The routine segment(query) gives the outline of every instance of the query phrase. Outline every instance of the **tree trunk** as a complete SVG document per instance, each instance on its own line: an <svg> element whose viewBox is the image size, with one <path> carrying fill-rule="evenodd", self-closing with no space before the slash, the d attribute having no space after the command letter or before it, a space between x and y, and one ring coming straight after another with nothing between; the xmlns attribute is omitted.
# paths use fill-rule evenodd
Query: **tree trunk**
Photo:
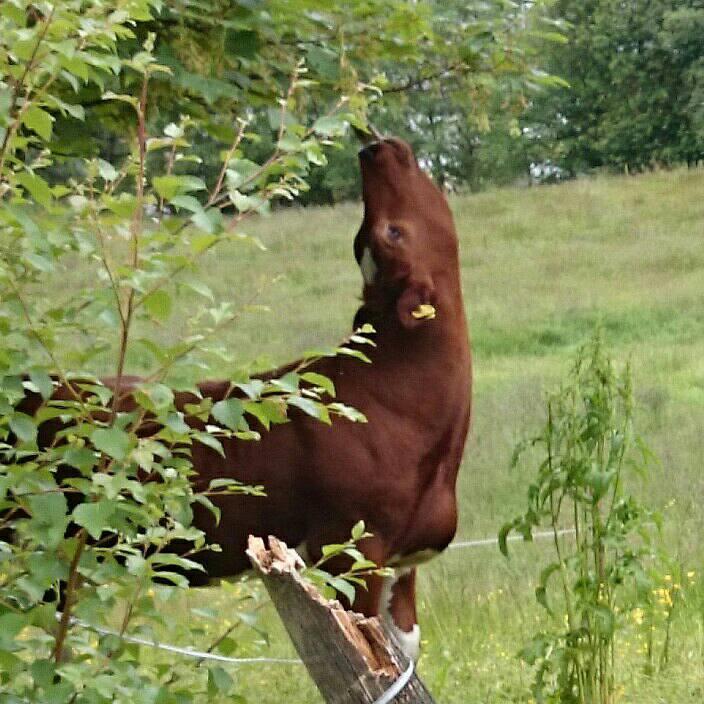
<svg viewBox="0 0 704 704"><path fill-rule="evenodd" d="M305 565L297 553L275 538L269 536L269 550L261 538L250 536L247 553L254 567L260 574L276 608L297 651L327 704L374 704L381 701L411 704L435 704L431 696L412 668L409 660L387 633L378 618L366 618L359 614L344 610L338 601L324 599L314 587L303 580L299 572ZM384 696L392 687L401 685L410 672L410 678L396 696L384 700Z"/></svg>

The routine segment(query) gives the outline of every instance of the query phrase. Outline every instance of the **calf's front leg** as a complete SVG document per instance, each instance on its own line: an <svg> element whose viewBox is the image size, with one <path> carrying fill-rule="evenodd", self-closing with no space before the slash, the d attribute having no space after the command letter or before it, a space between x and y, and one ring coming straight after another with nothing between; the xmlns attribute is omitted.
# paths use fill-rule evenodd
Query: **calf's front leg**
<svg viewBox="0 0 704 704"><path fill-rule="evenodd" d="M394 575L384 578L382 589L380 607L382 619L403 651L410 659L417 661L420 654L420 628L417 622L415 598L416 567L394 569Z"/></svg>

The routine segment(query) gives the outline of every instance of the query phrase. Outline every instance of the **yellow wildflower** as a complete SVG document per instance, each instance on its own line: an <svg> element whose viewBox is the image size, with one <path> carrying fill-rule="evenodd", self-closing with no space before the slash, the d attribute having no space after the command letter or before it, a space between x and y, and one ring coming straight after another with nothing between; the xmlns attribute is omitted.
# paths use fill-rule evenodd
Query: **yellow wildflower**
<svg viewBox="0 0 704 704"><path fill-rule="evenodd" d="M658 603L666 606L671 607L673 603L671 594L669 590L664 588L654 590L654 595L658 597Z"/></svg>

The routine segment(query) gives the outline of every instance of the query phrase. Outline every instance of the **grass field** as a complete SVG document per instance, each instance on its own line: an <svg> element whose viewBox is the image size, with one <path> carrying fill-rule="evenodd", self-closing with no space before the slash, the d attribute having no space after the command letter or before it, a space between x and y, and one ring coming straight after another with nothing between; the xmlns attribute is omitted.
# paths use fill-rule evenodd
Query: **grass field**
<svg viewBox="0 0 704 704"><path fill-rule="evenodd" d="M645 478L631 483L630 489L666 515L662 545L697 578L703 577L704 489L704 172L685 171L628 178L602 178L531 189L495 191L451 200L461 240L464 289L475 358L475 399L473 424L459 480L461 515L459 538L491 536L524 505L528 472L508 469L512 448L522 434L536 429L542 417L542 392L564 375L574 352L600 323L613 355L622 362L632 360L638 402L637 428L661 460ZM420 619L425 647L419 670L440 703L529 702L530 671L515 656L522 642L546 624L546 613L534 604L533 589L541 564L546 563L548 546L516 544L509 562L493 547L450 551L420 571ZM253 224L249 230L267 245L268 253L241 246L216 252L205 262L206 279L224 299L246 301L253 287L266 284L260 302L271 306L271 313L245 316L223 341L245 359L256 357L280 363L321 342L334 343L348 331L362 281L350 251L362 207L352 205L285 212ZM667 670L652 677L645 676L638 629L624 633L619 646L624 660L618 701L645 704L704 701L704 593L695 581L674 623L672 660ZM295 704L320 701L301 669L273 667L237 670L236 675L250 702ZM270 632L271 647L263 647L257 634L244 628L241 653L291 654L291 650L272 612L264 607L261 620ZM246 587L229 587L188 596L188 606L216 605L218 616L207 628L214 634L227 619L234 619L233 595ZM284 278L266 286L278 274Z"/></svg>

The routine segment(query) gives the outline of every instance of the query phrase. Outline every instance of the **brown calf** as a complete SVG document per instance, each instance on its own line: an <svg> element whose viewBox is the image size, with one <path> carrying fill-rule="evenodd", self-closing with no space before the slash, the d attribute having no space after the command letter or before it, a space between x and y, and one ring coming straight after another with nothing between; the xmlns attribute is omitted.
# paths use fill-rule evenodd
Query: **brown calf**
<svg viewBox="0 0 704 704"><path fill-rule="evenodd" d="M409 146L399 139L385 139L367 146L359 153L363 180L364 219L354 242L354 253L364 276L363 303L355 317L355 327L370 322L377 331L369 365L347 357L323 358L309 369L332 378L340 400L365 413L368 424L357 424L341 419L328 426L294 410L289 423L275 426L257 442L223 440L224 457L203 445L193 446L193 461L199 485L224 476L265 487L267 498L227 495L214 500L222 512L219 524L200 504L195 506L195 523L223 552L202 553L198 558L211 578L236 575L249 567L245 552L248 535L274 535L317 559L324 544L344 541L357 521L364 520L373 537L361 544L365 555L379 565L395 568L395 578L370 577L367 590L359 590L353 607L367 615L385 615L407 653L417 658L419 643L414 597L415 565L447 547L455 534L457 518L455 483L470 419L471 359L460 282L458 242L449 208L443 195L419 167ZM216 401L228 394L230 382L202 382L200 392Z"/></svg>

